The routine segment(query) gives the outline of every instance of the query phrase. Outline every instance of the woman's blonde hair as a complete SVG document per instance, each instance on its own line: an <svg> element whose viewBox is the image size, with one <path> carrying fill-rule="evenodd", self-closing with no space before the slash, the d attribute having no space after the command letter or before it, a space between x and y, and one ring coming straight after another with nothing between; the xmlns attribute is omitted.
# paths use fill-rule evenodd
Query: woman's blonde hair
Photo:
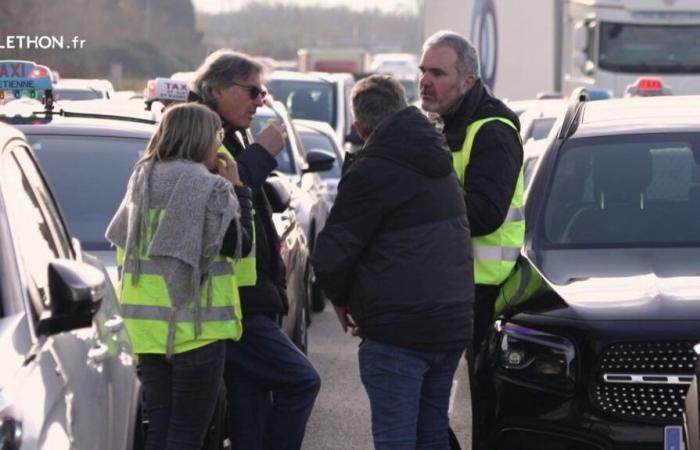
<svg viewBox="0 0 700 450"><path fill-rule="evenodd" d="M138 161L137 165L150 161L185 159L197 162L201 162L205 160L208 153L218 142L219 131L222 126L219 116L213 111L205 106L194 103L185 103L171 106L165 112L158 128L151 138L144 154Z"/></svg>

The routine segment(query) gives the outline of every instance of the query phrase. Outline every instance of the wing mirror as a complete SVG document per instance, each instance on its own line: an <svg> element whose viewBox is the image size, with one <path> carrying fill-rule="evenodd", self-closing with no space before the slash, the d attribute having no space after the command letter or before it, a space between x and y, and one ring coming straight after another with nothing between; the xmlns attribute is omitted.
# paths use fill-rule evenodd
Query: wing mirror
<svg viewBox="0 0 700 450"><path fill-rule="evenodd" d="M48 294L50 301L50 308L42 313L37 328L37 334L42 335L51 335L62 332L91 326L93 318L110 287L104 275L100 270L85 263L69 260L56 260L48 264Z"/></svg>
<svg viewBox="0 0 700 450"><path fill-rule="evenodd" d="M330 170L336 162L336 158L335 155L327 151L319 149L312 149L307 152L306 160L308 167L302 170L303 173L318 172Z"/></svg>

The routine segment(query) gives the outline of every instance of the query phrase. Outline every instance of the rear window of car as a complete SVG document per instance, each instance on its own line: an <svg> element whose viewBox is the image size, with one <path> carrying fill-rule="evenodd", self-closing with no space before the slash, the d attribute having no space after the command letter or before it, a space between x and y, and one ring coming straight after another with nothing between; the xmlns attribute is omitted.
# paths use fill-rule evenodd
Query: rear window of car
<svg viewBox="0 0 700 450"><path fill-rule="evenodd" d="M104 235L108 224L123 198L134 164L143 153L148 143L147 139L107 137L43 135L26 134L60 206L72 234L79 238L84 250L108 250L110 246Z"/></svg>
<svg viewBox="0 0 700 450"><path fill-rule="evenodd" d="M327 82L299 81L288 80L271 80L265 83L275 99L283 103L286 107L291 117L295 119L304 119L320 121L327 123L334 127L337 120L334 106L336 101L334 91L334 84Z"/></svg>
<svg viewBox="0 0 700 450"><path fill-rule="evenodd" d="M627 135L572 139L561 148L551 176L544 213L544 239L550 244L567 247L594 246L598 247L700 245L700 133L669 133L665 134Z"/></svg>

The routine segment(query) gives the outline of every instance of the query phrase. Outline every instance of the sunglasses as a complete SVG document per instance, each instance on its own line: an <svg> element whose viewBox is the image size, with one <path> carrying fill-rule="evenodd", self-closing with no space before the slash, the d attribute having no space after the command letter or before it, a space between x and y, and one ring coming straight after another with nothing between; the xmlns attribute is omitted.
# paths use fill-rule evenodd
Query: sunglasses
<svg viewBox="0 0 700 450"><path fill-rule="evenodd" d="M259 97L263 100L267 94L267 91L259 87L252 85L247 85L235 82L232 82L232 84L238 86L247 90L250 98L250 100L255 100Z"/></svg>

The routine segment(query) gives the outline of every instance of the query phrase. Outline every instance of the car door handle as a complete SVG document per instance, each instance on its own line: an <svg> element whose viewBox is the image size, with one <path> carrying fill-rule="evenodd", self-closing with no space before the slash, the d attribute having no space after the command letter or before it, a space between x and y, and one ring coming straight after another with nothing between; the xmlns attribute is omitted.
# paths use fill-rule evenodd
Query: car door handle
<svg viewBox="0 0 700 450"><path fill-rule="evenodd" d="M103 343L97 342L94 346L89 349L87 356L93 363L98 364L103 363L107 358L109 354L109 348L105 345Z"/></svg>
<svg viewBox="0 0 700 450"><path fill-rule="evenodd" d="M123 318L117 315L114 315L105 321L104 325L110 332L115 333L121 331L123 328L124 322Z"/></svg>

